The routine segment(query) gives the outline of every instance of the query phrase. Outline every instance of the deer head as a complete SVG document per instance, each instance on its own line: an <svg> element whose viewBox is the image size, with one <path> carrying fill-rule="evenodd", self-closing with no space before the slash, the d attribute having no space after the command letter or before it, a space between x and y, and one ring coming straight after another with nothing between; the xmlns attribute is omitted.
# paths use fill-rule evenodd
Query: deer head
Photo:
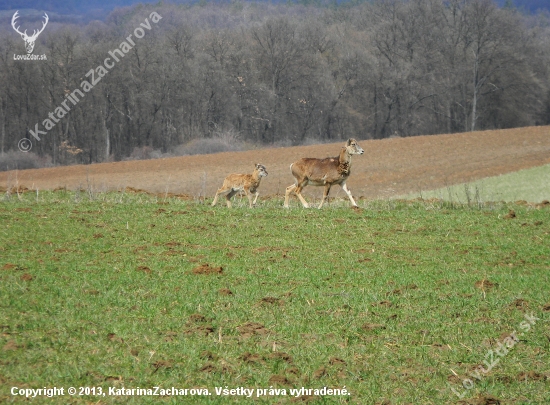
<svg viewBox="0 0 550 405"><path fill-rule="evenodd" d="M17 10L12 19L12 26L15 31L20 34L25 42L25 47L28 54L32 53L34 48L35 42L39 34L43 31L49 20L48 16L45 12L44 18L45 20L41 29L37 31L38 30L33 30L33 34L31 36L27 35L26 30L23 32L19 31L19 26L16 27L16 21L19 16Z"/></svg>
<svg viewBox="0 0 550 405"><path fill-rule="evenodd" d="M258 163L256 164L255 165L255 171L259 172L258 173L259 178L264 177L266 177L268 174L266 167Z"/></svg>
<svg viewBox="0 0 550 405"><path fill-rule="evenodd" d="M345 147L347 151L350 155L358 154L362 154L364 153L364 149L360 147L356 140L354 138L350 138L346 143Z"/></svg>

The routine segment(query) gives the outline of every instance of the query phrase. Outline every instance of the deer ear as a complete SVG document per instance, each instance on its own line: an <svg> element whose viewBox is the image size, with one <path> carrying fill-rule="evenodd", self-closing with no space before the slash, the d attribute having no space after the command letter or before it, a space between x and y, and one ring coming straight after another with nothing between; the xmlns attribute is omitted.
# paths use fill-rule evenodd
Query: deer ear
<svg viewBox="0 0 550 405"><path fill-rule="evenodd" d="M350 137L347 141L346 146L350 146L352 141L352 140Z"/></svg>

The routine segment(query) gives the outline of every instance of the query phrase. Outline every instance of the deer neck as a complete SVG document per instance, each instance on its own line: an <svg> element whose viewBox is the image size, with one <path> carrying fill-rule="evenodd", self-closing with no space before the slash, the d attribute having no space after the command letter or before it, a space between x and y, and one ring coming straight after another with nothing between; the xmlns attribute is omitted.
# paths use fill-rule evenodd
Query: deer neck
<svg viewBox="0 0 550 405"><path fill-rule="evenodd" d="M338 172L343 176L349 176L351 167L351 154L349 154L346 148L342 148L341 153L340 151L339 159Z"/></svg>
<svg viewBox="0 0 550 405"><path fill-rule="evenodd" d="M252 174L252 181L253 179L254 183L259 184L261 180L262 177L259 175L259 171L254 171Z"/></svg>

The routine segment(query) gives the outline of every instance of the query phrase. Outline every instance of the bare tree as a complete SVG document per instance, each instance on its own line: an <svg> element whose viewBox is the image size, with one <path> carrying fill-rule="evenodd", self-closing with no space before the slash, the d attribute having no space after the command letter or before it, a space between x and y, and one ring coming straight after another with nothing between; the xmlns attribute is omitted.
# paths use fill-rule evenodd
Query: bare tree
<svg viewBox="0 0 550 405"><path fill-rule="evenodd" d="M549 15L525 16L509 8L499 8L490 0L380 0L333 8L265 3L211 4L183 8L173 4L149 5L114 11L104 22L93 21L83 27L61 22L50 23L40 36L33 52L47 53L47 60L33 63L13 59L13 55L25 49L11 26L0 28L0 154L17 148L17 142L43 123L74 90L80 88L90 69L96 69L153 10L163 15L162 21L134 44L128 52L69 110L33 145L33 151L42 156L50 155L55 164L74 162L89 163L111 159L120 160L136 154L150 157L173 152L180 144L225 133L253 143L297 144L315 140L408 136L550 123L550 19ZM68 151L83 151L72 155Z"/></svg>
<svg viewBox="0 0 550 405"><path fill-rule="evenodd" d="M490 93L502 90L493 79L498 72L509 70L518 62L517 53L518 49L514 47L521 35L518 29L518 21L512 18L510 13L498 9L495 3L490 0L471 0L464 11L466 15L467 27L464 33L464 47L465 55L472 65L472 78L470 130L475 131L479 112L479 99Z"/></svg>

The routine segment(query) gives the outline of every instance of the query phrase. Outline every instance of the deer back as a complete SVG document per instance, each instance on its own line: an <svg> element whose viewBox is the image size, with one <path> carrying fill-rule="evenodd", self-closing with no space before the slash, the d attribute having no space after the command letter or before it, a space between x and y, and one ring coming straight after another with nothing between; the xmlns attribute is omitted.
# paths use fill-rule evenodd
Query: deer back
<svg viewBox="0 0 550 405"><path fill-rule="evenodd" d="M322 159L312 158L303 158L299 160L292 165L292 173L298 180L306 179L313 184L337 183L342 181L349 176L349 166L348 162L341 162L340 157L330 157Z"/></svg>

